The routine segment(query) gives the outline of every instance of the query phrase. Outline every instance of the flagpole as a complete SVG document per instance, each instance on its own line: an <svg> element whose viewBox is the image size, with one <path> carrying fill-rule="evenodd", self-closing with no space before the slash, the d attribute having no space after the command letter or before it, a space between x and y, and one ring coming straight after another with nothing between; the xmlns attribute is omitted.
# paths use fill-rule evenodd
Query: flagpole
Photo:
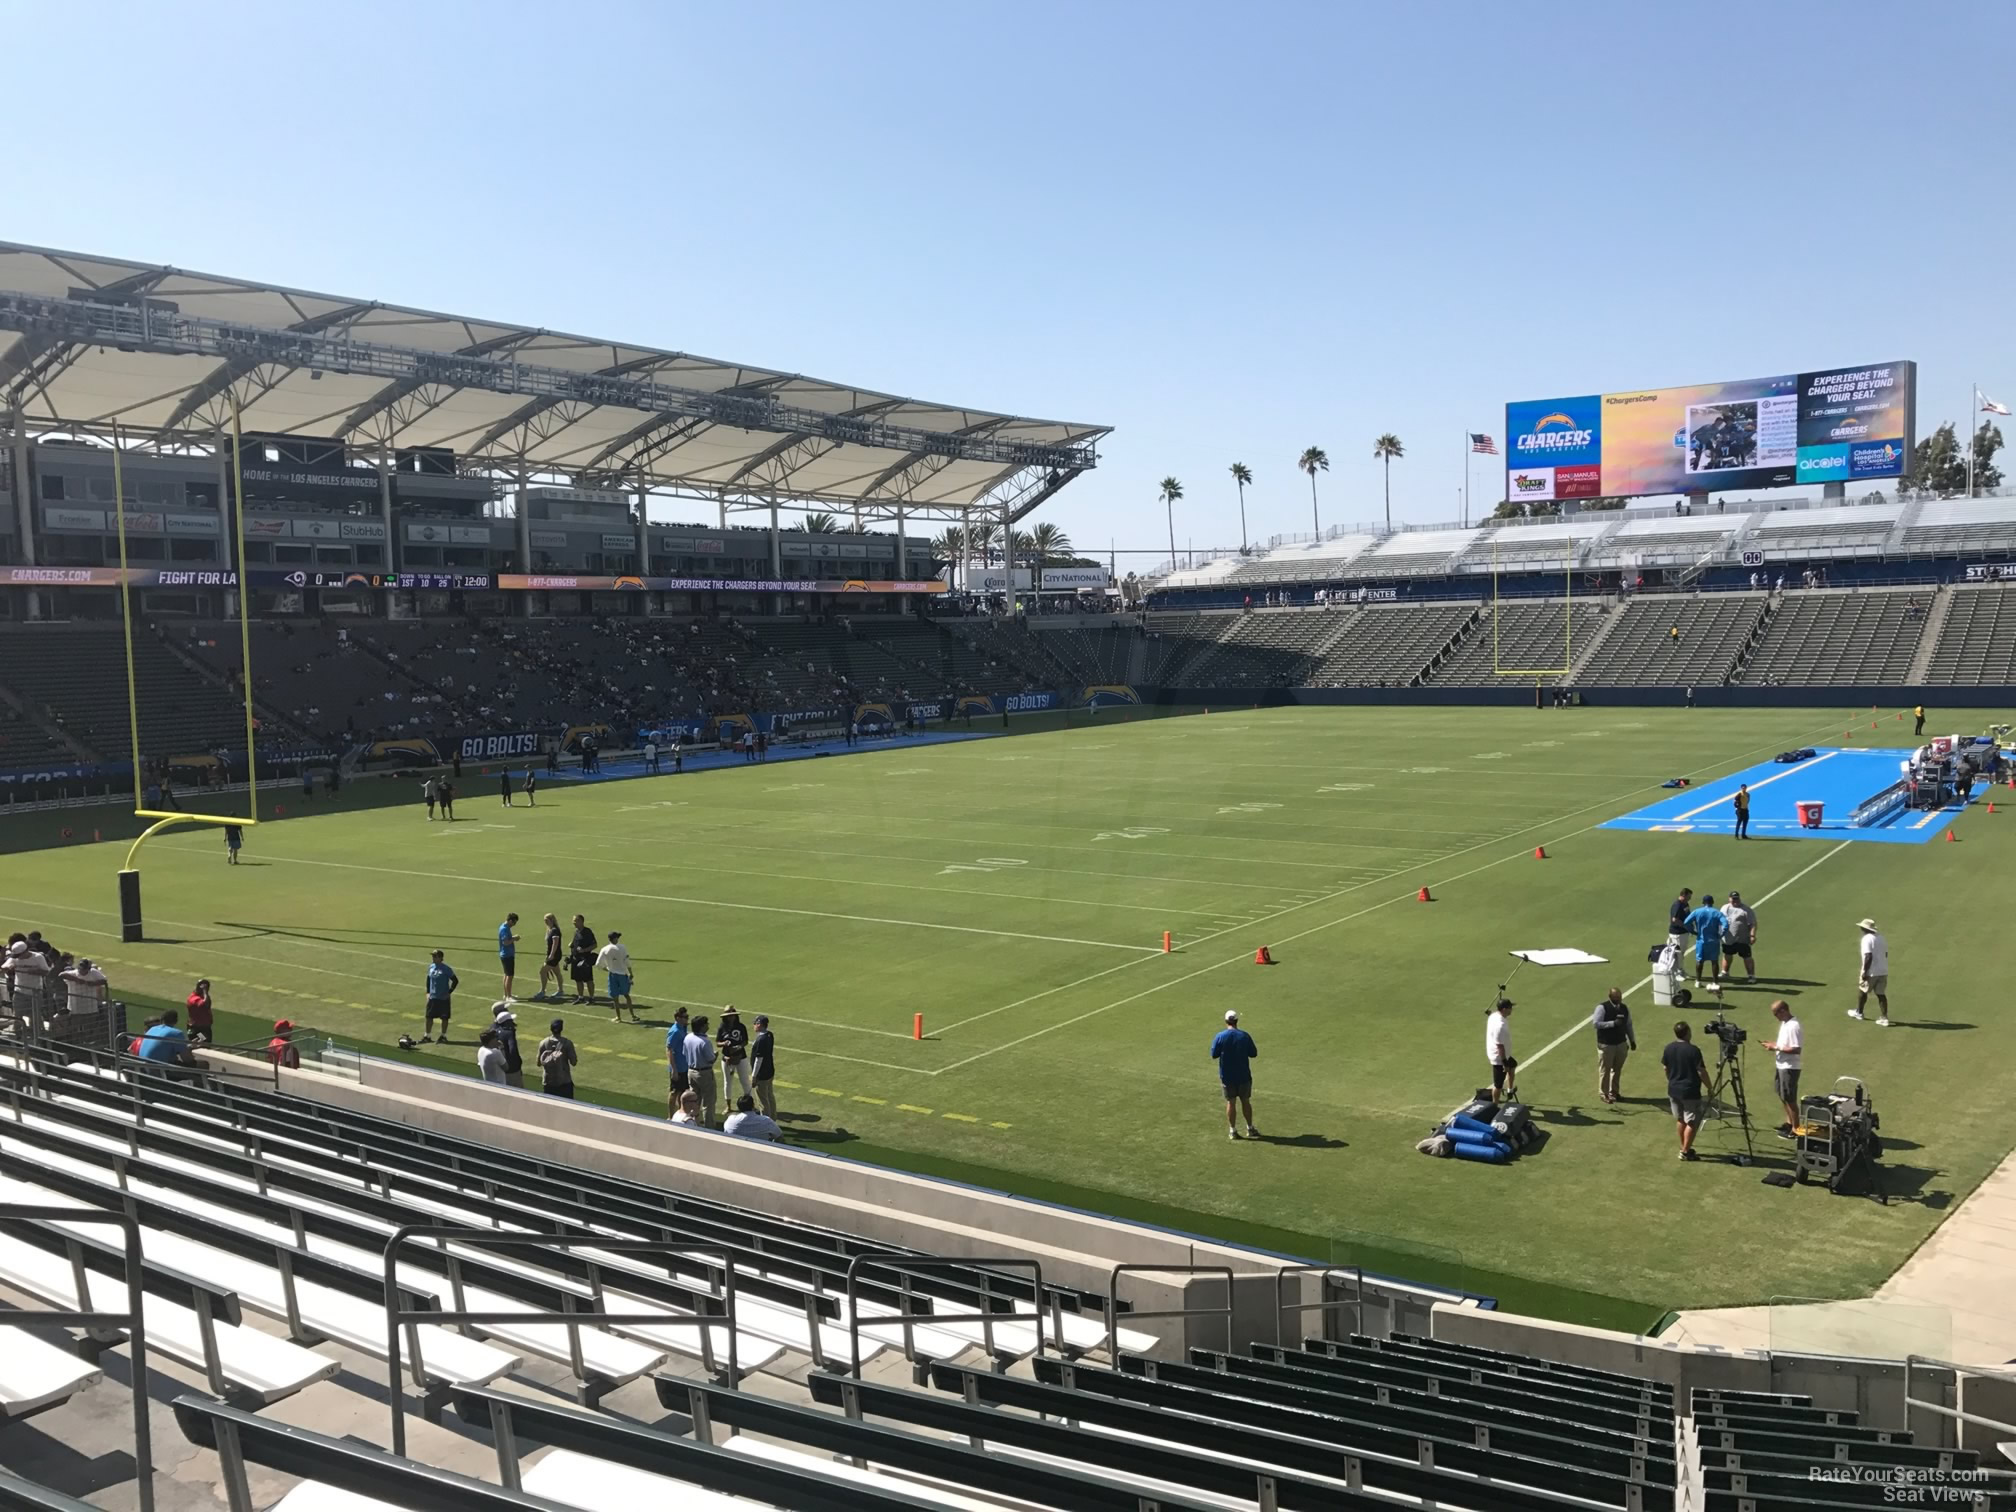
<svg viewBox="0 0 2016 1512"><path fill-rule="evenodd" d="M1470 436L1466 429L1463 436L1464 478L1462 526L1467 529L1470 503L1469 498L1471 463L1469 463L1470 449Z"/></svg>
<svg viewBox="0 0 2016 1512"><path fill-rule="evenodd" d="M1968 430L1965 442L1966 447L1967 479L1967 497L1971 500L1974 496L1974 450L1973 437L1979 411L1980 393L1977 383L1970 386L1972 396L1969 409Z"/></svg>

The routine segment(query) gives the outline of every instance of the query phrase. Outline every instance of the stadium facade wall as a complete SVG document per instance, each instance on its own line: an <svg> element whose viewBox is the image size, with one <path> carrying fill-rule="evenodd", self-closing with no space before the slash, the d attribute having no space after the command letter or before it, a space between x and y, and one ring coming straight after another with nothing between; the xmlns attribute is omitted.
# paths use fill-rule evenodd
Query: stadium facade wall
<svg viewBox="0 0 2016 1512"><path fill-rule="evenodd" d="M927 1253L956 1257L1016 1255L1039 1262L1046 1282L1104 1294L1116 1265L1223 1266L1235 1273L1231 1318L1224 1317L1225 1285L1221 1275L1130 1271L1121 1281L1120 1296L1143 1313L1194 1309L1191 1316L1152 1327L1172 1360L1185 1348L1232 1349L1257 1340L1292 1343L1304 1333L1324 1332L1316 1312L1277 1312L1280 1272L1301 1260L833 1156L678 1128L662 1120L526 1091L501 1090L479 1080L366 1056L355 1081L309 1069L279 1072L281 1091L530 1155ZM1433 1308L1448 1301L1473 1309L1489 1302L1438 1288L1375 1284L1366 1278L1366 1330L1427 1333ZM1305 1273L1289 1282L1288 1300L1315 1301L1320 1277ZM1349 1331L1349 1310L1327 1314Z"/></svg>
<svg viewBox="0 0 2016 1512"><path fill-rule="evenodd" d="M1438 687L1299 689L1211 688L1157 688L1140 690L1143 701L1157 705L1212 708L1330 706L1531 706L1534 693L1532 682L1509 678L1505 687ZM1930 709L2016 707L2016 686L1943 684L1856 687L1839 685L1703 685L1693 689L1697 708L1782 707L1840 708L1865 700L1891 710L1924 704ZM1684 705L1687 690L1677 686L1592 686L1574 683L1569 686L1588 704L1609 707L1674 707Z"/></svg>

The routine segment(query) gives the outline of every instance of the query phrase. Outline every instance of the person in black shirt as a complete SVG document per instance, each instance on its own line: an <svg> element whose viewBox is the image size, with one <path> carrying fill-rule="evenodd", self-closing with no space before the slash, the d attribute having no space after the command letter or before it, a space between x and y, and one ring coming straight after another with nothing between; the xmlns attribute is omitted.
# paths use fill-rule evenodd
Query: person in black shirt
<svg viewBox="0 0 2016 1512"><path fill-rule="evenodd" d="M1705 1060L1700 1049L1691 1043L1691 1028L1684 1020L1674 1024L1675 1040L1664 1049L1661 1059L1668 1078L1669 1105L1678 1129L1680 1149L1678 1158L1686 1162L1698 1159L1693 1147L1702 1114L1702 1101L1708 1077Z"/></svg>
<svg viewBox="0 0 2016 1512"><path fill-rule="evenodd" d="M573 932L569 952L570 971L575 987L574 1002L579 1003L593 1003L596 998L594 987L594 965L600 944L593 930L586 925L584 915L578 914L573 917Z"/></svg>
<svg viewBox="0 0 2016 1512"><path fill-rule="evenodd" d="M1693 909L1691 888L1682 887L1669 909L1669 943L1682 944L1693 932L1685 922Z"/></svg>
<svg viewBox="0 0 2016 1512"><path fill-rule="evenodd" d="M1629 1052L1636 1049L1635 1034L1629 1008L1624 1002L1621 988L1612 987L1604 1000L1594 1010L1592 1022L1599 1051L1599 1099L1607 1104L1617 1103L1620 1097L1621 1072Z"/></svg>
<svg viewBox="0 0 2016 1512"><path fill-rule="evenodd" d="M754 1096L748 1055L749 1031L740 1019L738 1009L731 1003L723 1007L715 1039L721 1062L720 1083L724 1101L730 1096L732 1084L740 1080L743 1096Z"/></svg>
<svg viewBox="0 0 2016 1512"><path fill-rule="evenodd" d="M555 915L548 912L544 917L545 930L545 949L540 974L539 991L535 1000L545 999L548 995L548 982L550 976L552 997L562 996L565 980L562 972L563 950L562 931Z"/></svg>
<svg viewBox="0 0 2016 1512"><path fill-rule="evenodd" d="M756 1100L763 1113L774 1120L777 1116L773 1085L775 1070L775 1043L767 1015L758 1015L754 1020L755 1033L750 1043L750 1062Z"/></svg>

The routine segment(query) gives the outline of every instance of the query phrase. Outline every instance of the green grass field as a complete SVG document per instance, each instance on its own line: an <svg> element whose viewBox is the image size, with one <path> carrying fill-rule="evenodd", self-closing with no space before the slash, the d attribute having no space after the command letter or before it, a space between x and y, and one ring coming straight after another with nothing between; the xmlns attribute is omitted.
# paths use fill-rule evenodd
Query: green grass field
<svg viewBox="0 0 2016 1512"><path fill-rule="evenodd" d="M1599 831L1677 774L1707 778L1840 733L1841 711L1287 709L1102 722L994 739L548 790L536 811L508 811L472 771L456 825L428 824L416 803L294 818L250 832L245 866L229 870L214 831L164 834L142 852L150 941L118 943L114 880L123 845L71 845L8 857L0 915L108 960L115 991L133 1002L178 1000L199 973L213 977L227 1029L284 1014L382 1052L420 1024L426 952L443 946L462 975L455 1044L416 1055L465 1072L495 994L495 928L508 909L522 916L521 995L535 990L539 915L582 913L632 946L646 1027L610 1024L607 1009L562 1009L583 1051L584 1096L663 1113L663 1022L676 1002L770 1013L779 1035L780 1098L803 1145L1296 1252L1476 1288L1514 1305L1580 1321L1643 1327L1669 1308L1865 1293L1883 1281L2011 1147L2012 1030L1996 878L2008 876L2016 816L1961 815L1957 843L1910 846ZM1759 900L1761 990L1729 992L1730 1009L1763 1040L1771 995L1790 998L1807 1024L1807 1088L1862 1074L1882 1112L1892 1205L1763 1186L1757 1169L1677 1162L1656 1057L1669 1025L1643 986L1631 994L1642 1040L1615 1108L1597 1102L1586 1017L1605 987L1638 983L1680 884ZM1606 955L1612 965L1524 971L1514 985L1522 1084L1551 1137L1508 1169L1421 1158L1411 1146L1482 1079L1482 1018L1514 948L1568 945ZM1260 1042L1255 1105L1265 1141L1228 1143L1206 1045L1231 1006ZM1858 918L1874 913L1890 935L1896 1028L1850 1023ZM1780 1161L1768 1054L1746 1058L1763 1156ZM1704 1152L1737 1148L1733 1127L1710 1125ZM547 1012L521 1011L530 1042Z"/></svg>

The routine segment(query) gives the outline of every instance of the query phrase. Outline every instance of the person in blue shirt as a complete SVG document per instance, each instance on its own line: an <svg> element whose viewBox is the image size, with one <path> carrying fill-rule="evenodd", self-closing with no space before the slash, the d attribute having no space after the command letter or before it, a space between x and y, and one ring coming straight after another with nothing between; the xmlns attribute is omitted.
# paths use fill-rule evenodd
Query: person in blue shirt
<svg viewBox="0 0 2016 1512"><path fill-rule="evenodd" d="M136 1053L140 1059L157 1064L186 1066L194 1064L186 1034L179 1026L179 1012L171 1008L161 1014L160 1021L146 1030L137 1043Z"/></svg>
<svg viewBox="0 0 2016 1512"><path fill-rule="evenodd" d="M437 1020L441 1023L440 1043L449 1043L448 1032L452 994L459 985L459 978L453 969L445 963L445 953L438 949L433 952L426 977L425 1025L420 1043L430 1043L434 1041L433 1026Z"/></svg>
<svg viewBox="0 0 2016 1512"><path fill-rule="evenodd" d="M1709 970L1712 980L1720 981L1722 966L1722 942L1727 930L1728 918L1716 907L1713 895L1703 894L1701 905L1687 915L1685 922L1688 929L1695 934L1696 984L1702 982L1704 969Z"/></svg>
<svg viewBox="0 0 2016 1512"><path fill-rule="evenodd" d="M1251 1035L1238 1026L1239 1015L1235 1009L1225 1012L1226 1027L1215 1036L1210 1047L1211 1057L1218 1062L1228 1127L1228 1137L1236 1140L1238 1136L1235 1112L1243 1111L1249 1139L1258 1137L1252 1114L1250 1061L1260 1053Z"/></svg>
<svg viewBox="0 0 2016 1512"><path fill-rule="evenodd" d="M689 1032L689 1010L682 1005L674 1010L673 1020L666 1037L666 1046L669 1077L668 1118L679 1112L682 1096L689 1088L688 1064L684 1040Z"/></svg>
<svg viewBox="0 0 2016 1512"><path fill-rule="evenodd" d="M498 928L498 951L503 982L503 997L507 1002L514 1001L515 959L517 939L515 929L519 916L513 911Z"/></svg>

